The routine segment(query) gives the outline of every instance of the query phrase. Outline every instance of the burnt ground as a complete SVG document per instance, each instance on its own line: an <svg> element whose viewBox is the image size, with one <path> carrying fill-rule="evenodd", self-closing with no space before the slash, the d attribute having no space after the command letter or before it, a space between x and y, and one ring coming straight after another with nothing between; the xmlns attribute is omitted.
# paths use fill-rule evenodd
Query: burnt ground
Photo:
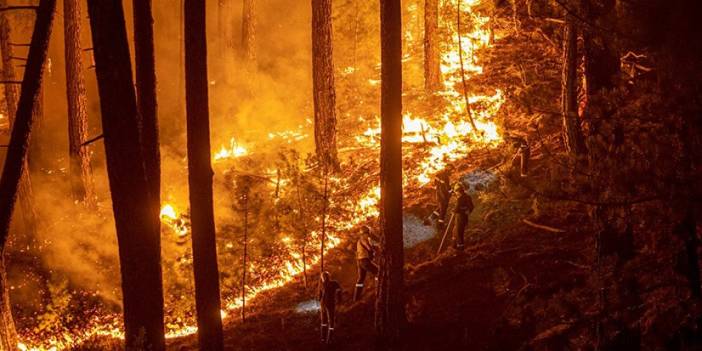
<svg viewBox="0 0 702 351"><path fill-rule="evenodd" d="M533 154L532 172L527 179L515 179L515 167L494 168L499 157L471 154L474 163L466 160L456 163L458 174L465 174L477 169L491 169L498 177L492 185L472 195L477 207L471 215L466 251L459 253L449 249L437 257L435 252L441 238L437 236L406 250L406 310L408 319L405 350L701 350L702 308L690 298L688 285L670 253L677 243L651 243L644 234L647 227L634 228L632 242L606 237L599 244L588 206L576 201L556 201L534 196L521 182L541 185L548 184L547 157L537 148ZM338 313L335 343L329 346L320 344L318 312L303 313L295 309L300 304L316 297L316 270L310 269L307 288L301 279L276 290L263 293L247 304L247 319L229 318L225 325L226 350L375 350L373 333L374 291L371 278L362 301L353 304L351 296L355 280L354 241L349 239L326 256L327 268L346 290ZM406 212L420 218L430 212L431 189L407 194ZM197 336L168 340L169 350L197 350ZM77 348L84 350L120 348L97 343ZM526 224L524 219L549 228L539 228Z"/></svg>
<svg viewBox="0 0 702 351"><path fill-rule="evenodd" d="M512 321L508 317L521 301L533 296L554 294L560 291L576 289L586 277L587 259L581 256L583 246L588 246L586 236L576 232L557 234L527 227L519 223L505 223L498 232L488 231L478 225L471 231L470 244L464 253L446 252L436 259L410 266L407 270L407 313L409 321L408 344L412 350L490 349L499 350L518 349L528 336L534 333L535 324L531 321ZM267 313L262 311L249 318L246 323L231 323L226 326L226 345L233 350L366 350L372 347L372 317L373 311L372 290L363 301L355 304L344 304L338 317L337 335L334 347L324 348L318 341L318 318L316 313L300 314L289 308ZM294 287L288 287L270 296L280 308L291 301L301 301L303 294ZM172 349L195 350L194 338L171 343ZM414 251L432 251L439 245L436 237ZM342 284L350 290L353 285L353 276L344 276ZM418 260L418 252L410 252L408 256ZM267 296L257 301L267 300Z"/></svg>
<svg viewBox="0 0 702 351"><path fill-rule="evenodd" d="M406 251L407 349L414 350L515 350L533 346L568 345L566 341L583 333L572 330L585 328L588 318L583 317L582 311L595 305L597 293L584 291L591 274L593 236L578 205L558 206L558 213L539 209L525 194L514 191L516 196L506 198L500 184L495 184L478 196L473 196L477 205L467 237L467 248L462 254L449 250L435 256L441 237L437 236ZM320 345L318 313L297 313L295 307L300 303L314 298L316 281L311 277L307 288L299 281L259 297L252 303L245 323L230 320L225 326L225 343L230 350L365 350L373 349L373 286L367 288L364 299L358 303L350 302L355 276L354 243L350 242L328 254L332 257L328 267L346 290L337 320L337 332L333 346ZM196 336L169 342L171 350L197 350ZM526 217L537 223L563 229L564 233L556 233L526 225L523 221ZM409 210L421 215L426 213L426 206L415 205ZM427 203L429 192L413 204ZM576 301L568 301L567 295L573 295ZM463 172L474 167L467 164ZM551 304L552 299L565 300Z"/></svg>
<svg viewBox="0 0 702 351"><path fill-rule="evenodd" d="M639 238L628 245L630 254L609 256L604 252L597 261L598 247L613 248L613 252L624 252L618 240L606 240L598 245L596 231L589 218L587 206L576 202L537 200L525 189L510 182L514 171L505 166L494 184L473 197L476 204L467 238L467 249L460 254L450 250L435 257L440 238L436 236L406 251L406 307L408 322L404 350L700 350L699 329L701 325L699 304L691 300L686 282L674 269L669 257ZM312 277L306 289L300 280L260 296L252 303L245 323L229 320L225 327L225 342L227 350L374 350L373 325L373 287L367 288L364 299L358 303L350 302L355 277L354 242L348 242L328 254L328 268L347 290L338 315L336 341L331 347L320 344L318 313L298 313L295 308L299 303L315 298L315 285ZM420 216L426 214L430 192L426 191L408 203L407 211ZM170 350L197 350L197 338L193 336L168 342ZM463 173L492 164L495 159L485 158L483 163L474 165L465 162L457 168ZM548 182L544 172L534 171L527 181L534 183ZM534 170L542 169L542 155L534 155ZM527 225L523 219L559 230L555 231Z"/></svg>

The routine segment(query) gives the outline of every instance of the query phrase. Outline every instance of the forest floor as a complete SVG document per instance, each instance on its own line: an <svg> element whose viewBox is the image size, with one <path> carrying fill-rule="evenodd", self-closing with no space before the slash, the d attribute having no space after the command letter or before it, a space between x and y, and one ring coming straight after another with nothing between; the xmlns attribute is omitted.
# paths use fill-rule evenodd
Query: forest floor
<svg viewBox="0 0 702 351"><path fill-rule="evenodd" d="M467 247L465 252L445 251L436 257L436 250L441 239L439 235L406 250L406 294L408 325L408 350L443 350L466 349L515 350L537 343L560 343L570 330L582 325L587 319L577 315L583 306L594 306L597 296L594 292L573 294L582 301L559 302L553 306L548 302L554 297L568 295L573 291L584 289L590 272L593 243L582 209L577 206L560 206L552 212L539 210L527 194L520 193L507 198L496 183L479 196L473 195L476 205L466 237ZM238 319L225 325L225 345L232 350L367 350L373 348L373 320L374 284L367 288L362 301L353 304L351 297L355 280L354 242L331 251L327 268L345 289L344 299L337 318L337 332L332 346L320 344L318 310L304 308L316 295L316 280L311 277L307 288L300 282L295 282L275 291L271 291L251 302L245 324ZM197 350L197 338L192 336L170 342L169 348L175 350ZM525 224L524 219L564 230L558 233ZM459 170L465 174L483 165L457 164ZM427 208L418 205L406 210L420 216L425 214ZM412 203L431 203L430 192L426 192L420 200Z"/></svg>
<svg viewBox="0 0 702 351"><path fill-rule="evenodd" d="M436 256L440 238L436 235L406 250L405 292L408 323L404 350L624 350L702 350L699 332L701 309L689 296L685 281L679 275L664 273L670 268L666 257L638 242L631 257L602 255L598 262L597 229L589 218L587 205L578 202L536 200L529 191L514 182L547 183L546 156L536 151L529 178L514 181L514 168L504 167L492 185L473 195L477 208L471 215L465 251L460 253L450 249ZM373 324L374 302L374 286L367 287L363 300L357 303L350 301L355 279L354 242L347 242L329 253L327 268L345 289L344 300L339 309L335 339L331 346L320 343L318 310L309 307L316 295L316 281L311 273L307 289L300 280L261 295L251 302L245 323L234 317L225 325L226 350L374 350ZM406 211L420 218L429 212L432 192L424 191L410 201L406 201ZM465 174L494 165L495 158L480 157L483 161L472 164L466 161L456 163L458 174ZM193 336L169 341L170 350L197 350L197 337ZM550 227L544 230L524 221ZM622 244L603 242L601 247Z"/></svg>

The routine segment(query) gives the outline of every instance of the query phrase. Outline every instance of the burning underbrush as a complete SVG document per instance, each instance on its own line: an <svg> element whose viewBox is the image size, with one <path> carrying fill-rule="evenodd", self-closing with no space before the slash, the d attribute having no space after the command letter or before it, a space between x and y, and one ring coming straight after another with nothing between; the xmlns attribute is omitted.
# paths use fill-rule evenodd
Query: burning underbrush
<svg viewBox="0 0 702 351"><path fill-rule="evenodd" d="M378 185L380 134L377 107L379 65L339 67L341 77L336 93L347 100L340 103L338 136L341 165L339 172L324 172L310 153L312 122L308 119L291 130L268 130L256 135L229 135L213 144L212 162L215 175L215 208L220 275L223 304L221 313L225 320L246 317L247 304L255 304L260 294L296 281L307 282L323 258L321 247L328 256L338 245L355 241L355 231L360 224L373 224L379 213L380 190ZM503 143L502 121L507 97L503 86L481 82L479 87L472 87L490 67L483 67L481 59L506 35L498 21L485 16L486 5L480 0L459 0L442 0L441 4L442 28L441 68L443 87L429 96L419 87L422 80L413 67L421 64L420 42L412 34L422 29L409 22L404 44L409 48L404 60L406 86L403 123L404 185L407 207L416 212L406 220L407 246L413 246L432 237L434 233L420 219L427 211L425 200L431 178L448 164L463 161L470 153L487 155ZM99 208L85 216L93 219L76 221L70 216L64 216L53 225L65 225L87 234L80 245L104 247L104 251L90 259L99 263L100 272L86 270L83 274L104 276L103 289L86 289L95 282L79 284L68 274L47 278L42 262L36 263L36 289L46 291L36 298L46 301L44 310L20 310L19 324L23 349L69 349L95 338L121 338L120 294L114 279L119 276L114 251L114 238L106 238L104 227L112 226L109 203L101 202ZM186 165L181 144L162 147L164 176L161 213L163 265L167 337L172 338L196 333L195 326ZM456 10L460 10L463 22L460 33L455 23ZM408 7L411 16L418 16L417 4ZM476 184L482 182L484 177L478 174ZM301 309L314 308L302 304Z"/></svg>

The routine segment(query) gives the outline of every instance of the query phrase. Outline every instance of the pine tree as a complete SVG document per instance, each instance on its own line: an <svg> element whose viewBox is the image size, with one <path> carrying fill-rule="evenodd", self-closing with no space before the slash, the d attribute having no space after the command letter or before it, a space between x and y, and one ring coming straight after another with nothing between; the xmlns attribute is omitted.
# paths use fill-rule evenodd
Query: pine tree
<svg viewBox="0 0 702 351"><path fill-rule="evenodd" d="M214 219L212 182L213 174L211 163L208 94L206 16L205 2L198 0L186 0L184 9L185 17L185 59L188 167L192 233L193 261L199 345L201 350L223 350L222 324L220 312L221 308Z"/></svg>
<svg viewBox="0 0 702 351"><path fill-rule="evenodd" d="M95 198L91 164L88 149L82 145L86 140L88 132L87 99L83 71L82 50L80 38L81 30L81 9L79 0L64 0L64 27L65 49L66 80L68 115L69 165L69 171L72 193L75 201L83 202L90 207L95 206Z"/></svg>
<svg viewBox="0 0 702 351"><path fill-rule="evenodd" d="M387 349L395 349L400 347L404 327L406 323L404 304L403 285L404 250L403 246L402 181L402 73L401 56L402 41L401 0L381 0L380 20L381 24L381 126L380 185L381 189L380 220L381 235L379 265L380 269L375 318L376 332L380 343Z"/></svg>
<svg viewBox="0 0 702 351"><path fill-rule="evenodd" d="M336 168L338 164L336 145L336 101L332 47L332 0L312 0L312 56L313 82L315 137L316 153L321 163L326 167Z"/></svg>
<svg viewBox="0 0 702 351"><path fill-rule="evenodd" d="M49 43L56 5L56 0L41 0L38 9L20 94L9 143L0 181L0 349L5 350L15 349L17 344L17 336L12 316L5 266L4 254L9 235L9 228L23 173L26 172L26 161L32 127L35 116L33 112L36 104L40 97L40 92Z"/></svg>
<svg viewBox="0 0 702 351"><path fill-rule="evenodd" d="M438 32L439 17L438 19L439 4L439 0L425 0L424 23L424 76L425 90L429 93L433 93L441 88L440 53L440 42Z"/></svg>
<svg viewBox="0 0 702 351"><path fill-rule="evenodd" d="M119 249L125 331L126 350L149 350L160 351L165 349L164 326L164 309L160 249L160 231L155 224L159 215L151 211L149 205L153 198L145 167L146 162L141 143L140 122L132 76L132 70L122 2L118 0L88 0L88 6L92 33L102 120L107 168Z"/></svg>
<svg viewBox="0 0 702 351"><path fill-rule="evenodd" d="M566 148L571 154L578 155L583 155L585 152L585 144L581 129L578 115L577 82L577 26L572 15L568 14L566 18L566 23L564 31L564 38L562 88L563 136Z"/></svg>
<svg viewBox="0 0 702 351"><path fill-rule="evenodd" d="M9 123L11 128L13 124L17 109L18 91L16 84L15 86L16 76L13 61L14 51L11 42L11 29L10 22L5 13L3 11L0 15L0 49L2 52L2 79L6 82L4 89L6 108ZM34 237L36 233L36 222L37 216L34 205L34 200L33 191L29 169L28 161L25 160L24 170L19 185L18 196L25 233L30 237ZM8 3L4 0L0 0L0 7L6 7Z"/></svg>
<svg viewBox="0 0 702 351"><path fill-rule="evenodd" d="M152 6L151 0L133 0L135 57L137 102L139 113L141 117L141 144L145 162L145 169L151 192L149 207L153 213L151 217L155 219L155 225L160 228L159 214L160 210L160 158L156 87L153 29Z"/></svg>
<svg viewBox="0 0 702 351"><path fill-rule="evenodd" d="M250 64L255 63L256 57L256 51L255 46L256 40L256 0L243 0L242 17L241 46L241 50L242 56L247 63Z"/></svg>

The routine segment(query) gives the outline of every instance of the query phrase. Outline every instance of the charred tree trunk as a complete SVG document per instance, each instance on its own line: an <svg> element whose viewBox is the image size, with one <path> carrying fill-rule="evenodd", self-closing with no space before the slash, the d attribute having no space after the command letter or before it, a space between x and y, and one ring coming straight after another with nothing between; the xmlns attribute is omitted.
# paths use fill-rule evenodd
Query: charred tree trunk
<svg viewBox="0 0 702 351"><path fill-rule="evenodd" d="M4 253L9 234L10 223L21 180L27 164L26 160L34 118L33 109L39 98L47 53L56 4L56 0L40 0L37 16L30 46L27 64L22 82L19 100L5 160L0 181L0 311L0 349L7 350L15 349L17 344L17 336L12 316L5 270Z"/></svg>
<svg viewBox="0 0 702 351"><path fill-rule="evenodd" d="M81 9L79 0L64 0L64 28L67 100L68 108L69 171L72 193L75 201L82 202L92 208L95 204L95 198L90 159L87 147L82 146L87 138L88 130L87 99L83 71L82 51L80 38L81 30Z"/></svg>
<svg viewBox="0 0 702 351"><path fill-rule="evenodd" d="M157 107L156 84L153 31L152 4L151 0L133 0L135 55L137 101L139 113L141 117L141 145L145 163L145 169L151 197L149 208L155 221L156 227L160 229L160 221L159 217L160 207L160 158Z"/></svg>
<svg viewBox="0 0 702 351"><path fill-rule="evenodd" d="M328 185L329 176L326 167L323 174L324 179L323 198L323 203L321 225L320 248L320 271L324 272L325 268L325 253L326 229L327 225L326 223L329 201L329 183Z"/></svg>
<svg viewBox="0 0 702 351"><path fill-rule="evenodd" d="M19 184L18 196L24 228L28 236L34 237L36 232L36 220L37 216L35 211L32 187L29 172L28 162L26 159L23 167L24 171ZM4 13L0 13L0 49L2 52L2 79L9 82L17 81L12 58L14 54L11 44L11 29L9 21ZM14 121L17 108L18 92L16 85L12 84L4 84L6 108L11 131ZM0 0L0 7L8 6L5 0Z"/></svg>
<svg viewBox="0 0 702 351"><path fill-rule="evenodd" d="M152 192L145 169L145 159L140 142L140 121L132 77L132 70L122 2L118 0L89 0L88 5L92 35L101 110L107 168L118 240L122 285L126 350L152 350L159 351L165 349L163 294L161 271L159 228L154 225L158 217L149 207Z"/></svg>
<svg viewBox="0 0 702 351"><path fill-rule="evenodd" d="M386 349L396 349L401 346L402 332L406 323L403 290L403 271L404 263L402 201L402 68L401 61L402 35L401 12L401 0L380 0L381 41L381 142L380 165L381 209L380 220L381 233L379 263L379 279L375 317L375 327L379 343Z"/></svg>
<svg viewBox="0 0 702 351"><path fill-rule="evenodd" d="M620 71L620 59L615 47L612 33L605 33L606 30L614 30L616 13L615 8L615 0L582 0L582 14L595 25L583 28L583 43L585 55L585 60L586 92L588 97L597 94L603 89L612 88L616 82L616 78Z"/></svg>
<svg viewBox="0 0 702 351"><path fill-rule="evenodd" d="M315 136L316 153L319 160L325 167L338 168L338 163L336 145L336 115L335 106L336 102L332 50L332 0L312 0L312 57L314 106Z"/></svg>
<svg viewBox="0 0 702 351"><path fill-rule="evenodd" d="M244 205L243 211L244 213L243 244L242 270L241 291L241 297L242 301L241 314L241 318L242 322L246 322L246 290L248 255L248 201L249 197L248 190L243 199Z"/></svg>
<svg viewBox="0 0 702 351"><path fill-rule="evenodd" d="M581 129L578 115L577 84L577 28L574 17L569 14L566 19L566 23L564 33L564 50L562 82L562 103L563 125L563 136L566 148L571 154L578 155L583 155L585 152L585 144Z"/></svg>
<svg viewBox="0 0 702 351"><path fill-rule="evenodd" d="M242 19L241 44L241 52L242 56L247 63L252 64L256 61L255 37L256 33L256 0L243 0Z"/></svg>
<svg viewBox="0 0 702 351"><path fill-rule="evenodd" d="M185 0L185 56L188 164L192 233L193 261L199 345L202 350L223 350L222 326L220 310L221 306L215 235L212 182L213 172L211 165L208 96L206 17L205 1L197 0Z"/></svg>
<svg viewBox="0 0 702 351"><path fill-rule="evenodd" d="M438 22L439 0L425 0L424 27L424 74L425 90L429 93L433 93L441 88L440 53L440 42L438 32Z"/></svg>
<svg viewBox="0 0 702 351"><path fill-rule="evenodd" d="M699 239L697 233L697 222L693 210L689 209L683 220L679 223L675 229L679 237L683 239L685 244L685 250L687 258L687 267L686 272L692 296L698 299L702 297L702 280L700 270L698 249L699 247Z"/></svg>

